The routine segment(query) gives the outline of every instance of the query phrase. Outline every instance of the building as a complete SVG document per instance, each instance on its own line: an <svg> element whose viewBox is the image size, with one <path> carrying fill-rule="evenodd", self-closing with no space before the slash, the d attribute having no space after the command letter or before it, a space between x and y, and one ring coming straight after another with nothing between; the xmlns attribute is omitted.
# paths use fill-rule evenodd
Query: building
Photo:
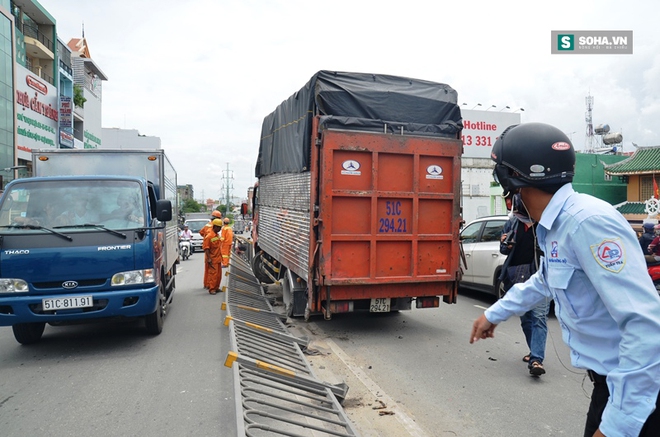
<svg viewBox="0 0 660 437"><path fill-rule="evenodd" d="M16 171L10 168L17 165L14 149L15 137L15 114L16 110L14 100L15 50L14 46L15 32L14 17L10 9L11 5L10 0L0 0L0 65L12 67L0 69L0 168L1 190L7 182L14 178Z"/></svg>
<svg viewBox="0 0 660 437"><path fill-rule="evenodd" d="M627 186L625 201L617 205L617 209L621 212L636 230L640 231L642 222L648 219L657 220L660 204L660 193L658 187L660 183L660 145L651 147L640 147L627 159L606 165L603 170L613 179L618 179Z"/></svg>
<svg viewBox="0 0 660 437"><path fill-rule="evenodd" d="M194 190L192 185L191 184L187 184L185 185L181 185L177 186L177 190L178 196L181 202L185 202L187 200L194 199Z"/></svg>
<svg viewBox="0 0 660 437"><path fill-rule="evenodd" d="M58 37L57 44L59 87L59 148L74 148L74 124L73 120L74 90L73 73L71 49Z"/></svg>
<svg viewBox="0 0 660 437"><path fill-rule="evenodd" d="M12 62L13 68L13 83L12 90L14 114L7 118L14 122L14 134L12 144L8 147L4 146L0 154L6 159L13 155L12 162L21 169L14 173L15 178L31 174L31 150L58 146L59 140L58 129L59 109L58 75L55 19L35 0L2 0L5 7L9 7L13 20L13 42L10 46L14 50ZM7 33L5 28L2 32Z"/></svg>
<svg viewBox="0 0 660 437"><path fill-rule="evenodd" d="M1 188L12 179L31 175L31 155L33 149L99 147L101 143L101 81L108 79L91 58L85 38L71 40L68 44L57 38L56 21L36 0L0 0L0 65L12 67L0 70L0 166Z"/></svg>
<svg viewBox="0 0 660 437"><path fill-rule="evenodd" d="M108 78L92 58L87 41L83 38L72 38L67 45L71 50L74 88L74 148L101 148L102 140L102 82Z"/></svg>
<svg viewBox="0 0 660 437"><path fill-rule="evenodd" d="M161 149L161 139L158 137L141 135L138 130L132 129L106 128L102 128L102 135L103 143L102 148L123 149L140 149L144 150L157 149Z"/></svg>

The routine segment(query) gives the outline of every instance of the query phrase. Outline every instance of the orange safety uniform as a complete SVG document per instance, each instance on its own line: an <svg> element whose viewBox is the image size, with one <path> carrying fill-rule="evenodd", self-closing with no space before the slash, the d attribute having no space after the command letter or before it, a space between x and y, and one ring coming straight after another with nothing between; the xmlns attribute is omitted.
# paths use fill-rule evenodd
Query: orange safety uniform
<svg viewBox="0 0 660 437"><path fill-rule="evenodd" d="M226 268L229 264L229 259L233 242L233 230L229 224L222 226L221 233L221 240L222 266Z"/></svg>
<svg viewBox="0 0 660 437"><path fill-rule="evenodd" d="M203 282L204 288L209 289L208 272L208 259L207 261L206 256L205 254L204 271ZM210 222L205 225L199 230L199 234L205 239L207 233L211 230L213 226L211 221L208 221Z"/></svg>
<svg viewBox="0 0 660 437"><path fill-rule="evenodd" d="M206 234L211 230L213 226L212 221L213 219L222 217L222 214L216 210L211 214L211 218L208 223L199 230L199 233L202 238L205 238ZM204 288L209 289L208 261L205 254L204 270L203 283Z"/></svg>
<svg viewBox="0 0 660 437"><path fill-rule="evenodd" d="M205 283L208 287L210 293L218 292L221 279L221 266L222 262L221 245L221 240L220 235L211 228L206 234L202 246L206 254L205 263L208 283Z"/></svg>

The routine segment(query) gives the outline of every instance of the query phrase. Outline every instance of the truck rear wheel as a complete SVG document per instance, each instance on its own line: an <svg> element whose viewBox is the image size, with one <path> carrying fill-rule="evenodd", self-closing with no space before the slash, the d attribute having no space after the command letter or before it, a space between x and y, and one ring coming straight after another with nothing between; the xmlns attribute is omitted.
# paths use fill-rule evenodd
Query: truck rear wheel
<svg viewBox="0 0 660 437"><path fill-rule="evenodd" d="M251 266L254 274L257 279L262 283L268 284L273 283L272 279L265 274L263 270L267 267L263 264L262 254L256 254L252 260Z"/></svg>
<svg viewBox="0 0 660 437"><path fill-rule="evenodd" d="M12 325L12 329L16 340L20 343L25 345L32 344L38 342L41 338L45 328L45 323L21 323L19 324Z"/></svg>
<svg viewBox="0 0 660 437"><path fill-rule="evenodd" d="M150 334L154 335L158 335L162 332L163 326L163 319L164 315L163 311L164 299L163 289L164 287L162 279L159 288L158 303L155 311L152 313L145 316L145 323L146 331Z"/></svg>

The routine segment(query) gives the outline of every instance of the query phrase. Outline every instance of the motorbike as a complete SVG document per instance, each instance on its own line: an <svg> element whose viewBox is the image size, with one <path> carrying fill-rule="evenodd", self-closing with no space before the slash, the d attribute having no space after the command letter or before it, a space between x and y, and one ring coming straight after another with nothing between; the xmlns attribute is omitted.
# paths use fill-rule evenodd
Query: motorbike
<svg viewBox="0 0 660 437"><path fill-rule="evenodd" d="M660 295L660 262L656 262L658 263L653 263L647 264L647 269L650 276L656 289Z"/></svg>
<svg viewBox="0 0 660 437"><path fill-rule="evenodd" d="M184 261L185 260L186 260L191 256L192 252L191 243L189 239L179 239L179 244L180 254Z"/></svg>

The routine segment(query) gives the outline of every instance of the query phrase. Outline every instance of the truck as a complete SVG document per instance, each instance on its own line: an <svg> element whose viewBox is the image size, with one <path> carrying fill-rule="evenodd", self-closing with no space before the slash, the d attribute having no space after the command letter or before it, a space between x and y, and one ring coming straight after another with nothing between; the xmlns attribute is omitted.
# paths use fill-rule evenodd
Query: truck
<svg viewBox="0 0 660 437"><path fill-rule="evenodd" d="M16 340L22 344L36 343L42 338L46 323L53 326L116 318L143 318L147 332L156 335L161 333L165 315L173 297L178 256L176 171L162 150L51 149L32 151L33 177L17 179L8 184L0 200L0 326L11 326Z"/></svg>
<svg viewBox="0 0 660 437"><path fill-rule="evenodd" d="M321 314L328 320L333 314L357 311L388 312L418 308L439 307L440 296L445 303L455 303L460 275L460 183L463 125L456 91L446 84L389 75L326 71L318 72L297 92L264 118L255 173L257 181L252 189L252 270L261 283L281 283L287 315L307 319L313 314Z"/></svg>

